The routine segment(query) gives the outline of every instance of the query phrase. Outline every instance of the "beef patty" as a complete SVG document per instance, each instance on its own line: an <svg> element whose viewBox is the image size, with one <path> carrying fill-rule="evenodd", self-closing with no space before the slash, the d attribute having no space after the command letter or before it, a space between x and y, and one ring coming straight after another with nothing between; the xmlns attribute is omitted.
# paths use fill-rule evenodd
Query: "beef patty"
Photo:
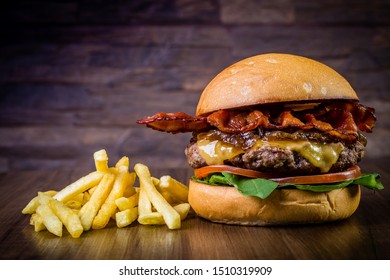
<svg viewBox="0 0 390 280"><path fill-rule="evenodd" d="M286 140L308 140L323 143L332 143L337 142L343 144L343 150L340 154L337 162L333 164L329 172L337 172L342 171L358 163L363 158L366 141L365 137L360 134L358 140L353 143L347 143L331 137L319 132L311 132L297 131L292 133L288 133L283 131L252 131L241 134L231 134L222 132L214 129L211 133L223 141L243 150L244 152L228 160L225 160L224 164L249 169L266 172L277 172L289 174L320 174L320 169L312 164L298 152L274 146L264 145L260 147L252 148L257 140L267 140L271 139ZM194 168L199 168L208 165L200 153L197 144L198 135L195 132L190 142L185 151L189 165Z"/></svg>

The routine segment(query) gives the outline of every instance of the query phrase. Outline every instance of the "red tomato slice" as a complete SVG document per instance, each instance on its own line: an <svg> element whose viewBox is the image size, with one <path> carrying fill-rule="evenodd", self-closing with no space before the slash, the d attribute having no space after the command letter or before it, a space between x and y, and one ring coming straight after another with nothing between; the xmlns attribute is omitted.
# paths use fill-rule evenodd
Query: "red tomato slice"
<svg viewBox="0 0 390 280"><path fill-rule="evenodd" d="M212 173L221 172L229 172L234 174L251 178L262 178L271 180L279 183L280 184L321 184L341 182L348 180L359 178L361 175L360 168L356 165L344 171L335 173L329 173L316 175L296 176L284 177L280 177L280 174L262 172L246 169L231 166L223 165L213 165L200 168L194 170L195 177L199 179L203 178Z"/></svg>

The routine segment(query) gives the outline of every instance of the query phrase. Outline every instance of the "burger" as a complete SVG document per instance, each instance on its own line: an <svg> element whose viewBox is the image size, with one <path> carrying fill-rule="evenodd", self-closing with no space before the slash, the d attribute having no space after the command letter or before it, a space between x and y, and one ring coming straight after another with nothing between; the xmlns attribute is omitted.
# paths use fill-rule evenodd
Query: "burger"
<svg viewBox="0 0 390 280"><path fill-rule="evenodd" d="M212 222L243 225L273 225L319 223L349 218L359 206L362 186L372 189L384 189L376 173L362 174L357 164L363 158L367 141L363 133L372 132L376 121L375 110L360 104L357 94L345 78L331 68L315 60L295 55L271 53L259 55L242 60L223 70L204 89L196 109L196 115L189 115L183 112L169 113L161 112L136 122L157 130L173 133L192 132L192 137L185 151L189 164L194 170L194 175L189 182L189 203L197 215Z"/></svg>

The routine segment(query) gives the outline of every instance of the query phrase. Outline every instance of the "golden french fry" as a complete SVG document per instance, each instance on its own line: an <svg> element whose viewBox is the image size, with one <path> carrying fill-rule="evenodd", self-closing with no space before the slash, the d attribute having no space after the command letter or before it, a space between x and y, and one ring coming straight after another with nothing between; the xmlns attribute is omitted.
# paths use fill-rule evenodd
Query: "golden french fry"
<svg viewBox="0 0 390 280"><path fill-rule="evenodd" d="M83 194L83 198L82 205L84 205L89 201L91 194L90 196L89 192L84 192Z"/></svg>
<svg viewBox="0 0 390 280"><path fill-rule="evenodd" d="M106 172L107 173L111 173L115 175L118 175L118 169L114 167L109 167Z"/></svg>
<svg viewBox="0 0 390 280"><path fill-rule="evenodd" d="M165 224L165 222L161 213L157 212L153 212L145 214L139 216L137 221L141 224L146 225L160 225ZM186 218L188 213L190 209L190 207L189 203L182 203L173 207L179 214L180 215L180 219L183 220Z"/></svg>
<svg viewBox="0 0 390 280"><path fill-rule="evenodd" d="M84 197L85 193L81 193L75 196L71 199L65 202L65 205L70 208L73 209L79 209L85 204L84 201Z"/></svg>
<svg viewBox="0 0 390 280"><path fill-rule="evenodd" d="M133 196L136 192L136 188L132 187L126 187L126 188L123 194L124 197L129 197Z"/></svg>
<svg viewBox="0 0 390 280"><path fill-rule="evenodd" d="M53 199L53 198L49 196L42 192L38 192L38 200L40 205L48 205L48 202Z"/></svg>
<svg viewBox="0 0 390 280"><path fill-rule="evenodd" d="M115 180L114 184L111 191L101 207L98 213L94 219L92 225L92 229L99 229L103 228L109 223L110 217L114 214L117 207L115 203L116 199L120 198L123 194L126 187L129 183L130 179L134 185L135 176L130 176L129 171L128 173L128 168L124 166L119 166L119 173Z"/></svg>
<svg viewBox="0 0 390 280"><path fill-rule="evenodd" d="M152 181L155 186L158 190L160 190L159 187L160 183L160 179L153 177L152 176Z"/></svg>
<svg viewBox="0 0 390 280"><path fill-rule="evenodd" d="M120 210L118 211L123 211L127 209L133 208L135 206L131 207L130 204L129 199L125 197L120 197L115 200L115 203L116 207Z"/></svg>
<svg viewBox="0 0 390 280"><path fill-rule="evenodd" d="M144 189L140 189L139 194L138 206L138 210L140 215L152 213L152 205L149 199L145 190Z"/></svg>
<svg viewBox="0 0 390 280"><path fill-rule="evenodd" d="M115 200L115 203L119 210L122 211L128 209L134 208L134 207L138 206L139 197L139 193L136 193L130 197L121 197Z"/></svg>
<svg viewBox="0 0 390 280"><path fill-rule="evenodd" d="M82 203L78 201L74 200L70 200L66 202L65 201L65 205L70 208L73 209L81 209L82 205Z"/></svg>
<svg viewBox="0 0 390 280"><path fill-rule="evenodd" d="M39 205L38 196L37 196L30 200L30 201L25 207L22 211L23 214L31 214L35 213L36 209ZM53 196L57 193L57 191L51 190L44 192L46 194L52 197Z"/></svg>
<svg viewBox="0 0 390 280"><path fill-rule="evenodd" d="M78 238L82 234L83 230L79 216L74 212L70 208L66 207L64 203L56 200L55 199L51 199L48 203L53 212L57 215L57 216L65 226L68 231L73 238Z"/></svg>
<svg viewBox="0 0 390 280"><path fill-rule="evenodd" d="M93 221L101 206L104 202L112 188L113 183L116 176L110 173L106 173L101 180L99 184L87 203L80 209L79 214L80 219L84 230L86 231L90 229L92 225Z"/></svg>
<svg viewBox="0 0 390 280"><path fill-rule="evenodd" d="M156 209L156 210L162 214L163 218L169 229L177 229L181 227L181 221L180 216L177 212L164 198L157 190L154 185L148 168L147 166L139 163L135 165L134 169L138 176L140 181L141 193L143 189L146 191L148 197L152 204Z"/></svg>
<svg viewBox="0 0 390 280"><path fill-rule="evenodd" d="M129 180L129 184L127 185L123 194L124 197L129 197L135 194L136 192L136 187L135 189L134 184L136 177L136 173L134 172L130 172L131 180Z"/></svg>
<svg viewBox="0 0 390 280"><path fill-rule="evenodd" d="M42 231L47 229L46 228L43 222L43 220L41 216L36 213L33 213L31 216L30 220L30 224L34 226L35 233L36 232Z"/></svg>
<svg viewBox="0 0 390 280"><path fill-rule="evenodd" d="M84 194L85 193L81 193L77 195L72 198L73 201L76 201L80 203L81 204L83 204Z"/></svg>
<svg viewBox="0 0 390 280"><path fill-rule="evenodd" d="M172 205L178 202L178 200L174 198L171 194L171 193L168 192L164 190L163 191L159 191L161 194L165 199L168 203Z"/></svg>
<svg viewBox="0 0 390 280"><path fill-rule="evenodd" d="M104 173L96 171L94 171L72 183L64 188L55 195L54 198L60 201L64 202L71 199L72 197L84 192L85 191L95 186L100 182L103 177Z"/></svg>
<svg viewBox="0 0 390 280"><path fill-rule="evenodd" d="M96 189L97 188L97 184L96 186L92 187L89 189L88 190L88 194L91 196Z"/></svg>
<svg viewBox="0 0 390 280"><path fill-rule="evenodd" d="M136 220L137 220L138 214L138 209L136 206L135 208L127 209L123 211L118 212L115 214L115 218L117 226L117 227L121 228L129 225Z"/></svg>
<svg viewBox="0 0 390 280"><path fill-rule="evenodd" d="M139 223L145 225L164 225L165 223L163 216L158 212L152 212L150 213L139 215L138 220Z"/></svg>
<svg viewBox="0 0 390 280"><path fill-rule="evenodd" d="M36 208L36 213L41 216L44 224L48 231L60 237L62 236L62 227L63 225L59 218L55 215L49 206L49 205L45 204L41 204Z"/></svg>
<svg viewBox="0 0 390 280"><path fill-rule="evenodd" d="M35 197L29 201L29 202L24 208L22 211L22 214L31 214L35 213L36 209L39 205L38 197L37 196Z"/></svg>
<svg viewBox="0 0 390 280"><path fill-rule="evenodd" d="M124 166L128 168L130 163L129 158L125 156L124 156L116 163L115 167L118 168L121 166Z"/></svg>
<svg viewBox="0 0 390 280"><path fill-rule="evenodd" d="M179 204L175 206L174 207L175 210L179 213L181 220L184 220L187 216L189 212L190 208L190 204L188 203L182 203L180 204Z"/></svg>
<svg viewBox="0 0 390 280"><path fill-rule="evenodd" d="M103 150L96 151L93 156L94 158L95 166L97 171L104 172L106 172L108 169L108 156L106 150L102 149Z"/></svg>
<svg viewBox="0 0 390 280"><path fill-rule="evenodd" d="M165 175L160 178L159 186L162 192L168 192L176 201L183 202L188 202L188 187L175 179L168 175Z"/></svg>
<svg viewBox="0 0 390 280"><path fill-rule="evenodd" d="M171 194L167 191L161 188L160 185L160 179L158 179L154 177L152 177L152 179L153 183L156 188L161 194L168 203L172 205L173 204L176 202L175 198L171 196Z"/></svg>

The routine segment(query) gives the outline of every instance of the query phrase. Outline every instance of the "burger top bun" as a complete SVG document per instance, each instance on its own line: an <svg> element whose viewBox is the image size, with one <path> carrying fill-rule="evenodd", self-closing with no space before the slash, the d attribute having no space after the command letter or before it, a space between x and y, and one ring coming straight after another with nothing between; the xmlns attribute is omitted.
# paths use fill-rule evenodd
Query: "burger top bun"
<svg viewBox="0 0 390 280"><path fill-rule="evenodd" d="M281 102L339 99L358 100L356 93L344 77L331 68L317 61L296 55L271 53L256 56L245 59L238 62L225 69L212 80L203 91L198 104L196 112L197 115L203 115L221 109L226 109L249 106L259 104Z"/></svg>
<svg viewBox="0 0 390 280"><path fill-rule="evenodd" d="M242 225L252 225L263 226L268 225L301 224L317 223L328 222L348 218L354 213L358 206L360 201L360 187L356 185L345 188L319 193L294 189L278 189L272 192L268 198L263 200L259 198L255 197L241 195L234 187L211 186L190 180L189 203L197 215L214 222Z"/></svg>

